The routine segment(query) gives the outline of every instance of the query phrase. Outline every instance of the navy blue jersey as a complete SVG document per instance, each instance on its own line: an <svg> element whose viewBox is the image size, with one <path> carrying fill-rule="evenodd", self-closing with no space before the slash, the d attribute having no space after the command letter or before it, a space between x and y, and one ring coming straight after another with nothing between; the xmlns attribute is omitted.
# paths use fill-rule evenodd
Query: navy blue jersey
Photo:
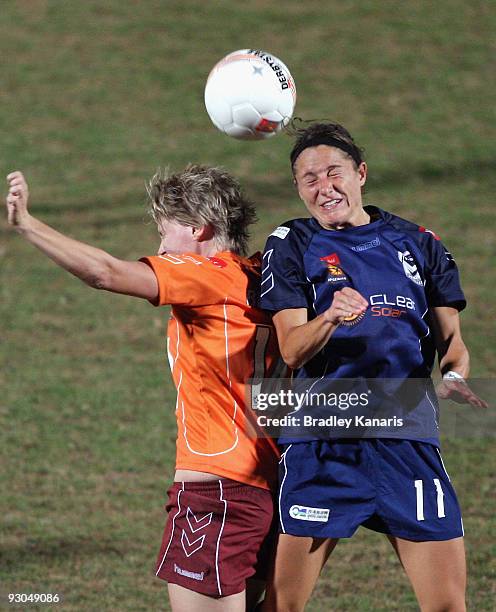
<svg viewBox="0 0 496 612"><path fill-rule="evenodd" d="M359 292L370 303L367 312L342 322L323 349L294 374L298 378L365 378L397 379L430 377L435 357L435 345L429 322L429 308L448 305L462 310L466 304L455 262L435 234L410 222L375 207L367 206L366 211L371 215L372 223L336 231L323 229L314 218L298 219L285 223L274 231L268 239L264 254L261 296L261 304L264 309L274 312L286 309L307 308L309 321L330 307L334 292L348 286ZM434 394L421 404L416 415L417 420L437 418L437 402Z"/></svg>

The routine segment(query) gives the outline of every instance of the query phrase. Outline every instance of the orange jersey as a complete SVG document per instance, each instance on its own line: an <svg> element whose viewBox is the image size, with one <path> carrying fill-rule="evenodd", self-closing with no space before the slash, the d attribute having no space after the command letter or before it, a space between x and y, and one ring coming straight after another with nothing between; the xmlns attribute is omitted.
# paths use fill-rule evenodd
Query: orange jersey
<svg viewBox="0 0 496 612"><path fill-rule="evenodd" d="M210 258L194 254L166 255L142 258L153 270L158 280L159 296L154 305L172 305L168 331L168 353L173 379L177 389L176 415L178 428L176 468L203 471L262 488L272 488L276 481L278 451L274 441L263 436L256 424L256 418L247 404L247 378L270 377L279 361L276 335L270 319L262 310L251 305L259 292L260 274L260 258L245 259L225 250Z"/></svg>

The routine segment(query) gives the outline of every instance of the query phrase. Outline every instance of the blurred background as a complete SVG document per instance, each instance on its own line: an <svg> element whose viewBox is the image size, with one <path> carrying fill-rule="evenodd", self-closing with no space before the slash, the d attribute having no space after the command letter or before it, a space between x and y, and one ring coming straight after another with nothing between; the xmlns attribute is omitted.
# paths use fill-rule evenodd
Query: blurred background
<svg viewBox="0 0 496 612"><path fill-rule="evenodd" d="M121 1L3 0L0 9L0 174L20 168L30 183L32 212L56 228L130 260L157 251L157 232L146 216L145 181L161 166L180 169L189 161L224 166L239 178L256 204L260 220L253 233L252 249L262 249L266 236L279 222L306 214L292 185L288 157L292 141L285 134L264 142L236 142L214 129L204 109L203 88L210 69L225 53L242 48L264 48L282 59L291 70L299 94L295 114L307 119L324 118L343 123L365 149L370 172L365 199L436 231L457 259L469 305L462 318L465 339L472 353L472 376L494 378L496 371L494 308L495 291L496 93L496 13L487 1L316 1L137 0ZM5 220L0 225L2 360L0 414L1 497L0 502L0 592L61 592L66 610L168 610L165 584L154 578L153 568L165 518L165 494L173 469L175 432L174 393L165 356L166 311L129 298L92 291L56 267L8 229ZM491 439L466 437L444 439L445 462L457 489L464 513L469 569L469 610L493 610L495 594L494 493L495 456ZM341 542L324 572L308 610L417 610L415 600L387 539L362 529L352 540Z"/></svg>

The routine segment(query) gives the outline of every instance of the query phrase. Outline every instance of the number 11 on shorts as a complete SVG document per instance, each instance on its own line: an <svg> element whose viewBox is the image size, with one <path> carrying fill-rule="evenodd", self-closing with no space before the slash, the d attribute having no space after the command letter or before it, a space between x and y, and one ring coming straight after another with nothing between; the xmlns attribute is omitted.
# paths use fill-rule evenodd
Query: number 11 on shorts
<svg viewBox="0 0 496 612"><path fill-rule="evenodd" d="M415 480L414 483L416 490L416 504L417 520L421 521L425 520L424 513L424 488L422 480ZM438 518L445 518L444 495L439 479L433 479L437 494L437 512Z"/></svg>

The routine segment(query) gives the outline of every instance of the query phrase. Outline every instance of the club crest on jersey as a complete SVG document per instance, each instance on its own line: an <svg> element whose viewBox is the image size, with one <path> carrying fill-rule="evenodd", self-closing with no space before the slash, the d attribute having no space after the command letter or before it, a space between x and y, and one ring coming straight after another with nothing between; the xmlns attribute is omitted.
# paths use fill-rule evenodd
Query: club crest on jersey
<svg viewBox="0 0 496 612"><path fill-rule="evenodd" d="M406 276L411 280L418 285L423 286L423 282L414 259L410 252L407 250L403 252L398 251L398 257L403 267Z"/></svg>
<svg viewBox="0 0 496 612"><path fill-rule="evenodd" d="M365 316L365 312L363 312L359 314L352 314L351 316L345 317L341 320L340 324L347 327L351 327L359 323Z"/></svg>
<svg viewBox="0 0 496 612"><path fill-rule="evenodd" d="M327 266L329 274L328 278L328 282L339 282L346 281L347 277L341 268L341 265L339 257L336 252L327 256L319 258L321 262L322 260Z"/></svg>

